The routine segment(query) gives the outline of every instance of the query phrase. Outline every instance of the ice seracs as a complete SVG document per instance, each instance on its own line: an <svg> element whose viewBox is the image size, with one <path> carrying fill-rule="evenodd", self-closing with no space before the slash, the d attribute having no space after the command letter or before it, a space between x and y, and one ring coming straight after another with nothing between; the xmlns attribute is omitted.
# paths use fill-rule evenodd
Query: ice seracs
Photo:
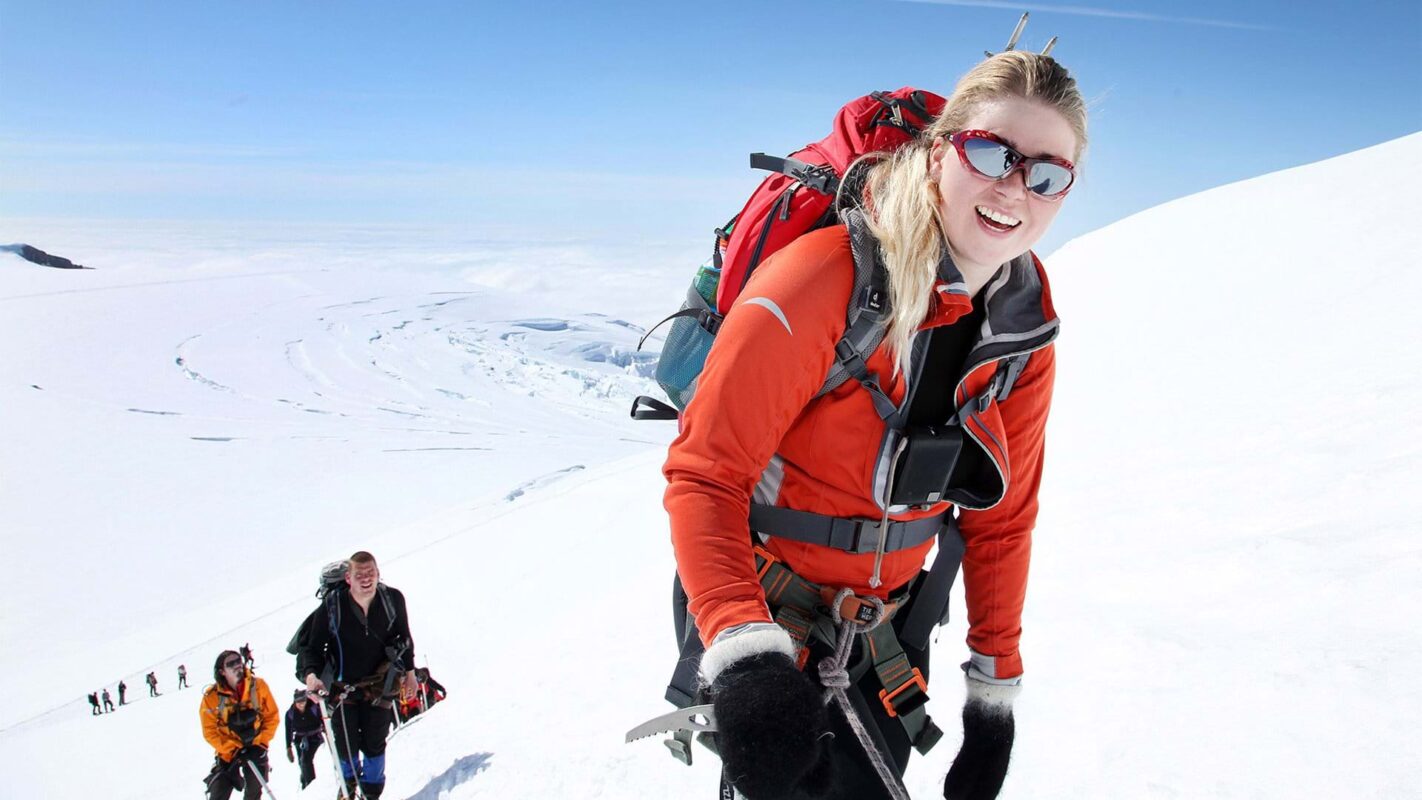
<svg viewBox="0 0 1422 800"><path fill-rule="evenodd" d="M994 210L984 205L978 205L975 210L985 218L1009 227L1014 227L1022 222L1018 219Z"/></svg>

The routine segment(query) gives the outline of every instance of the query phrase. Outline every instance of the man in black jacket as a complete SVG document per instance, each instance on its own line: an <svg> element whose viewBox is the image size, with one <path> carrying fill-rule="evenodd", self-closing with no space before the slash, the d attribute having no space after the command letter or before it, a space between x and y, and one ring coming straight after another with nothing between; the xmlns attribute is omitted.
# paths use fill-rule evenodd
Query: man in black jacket
<svg viewBox="0 0 1422 800"><path fill-rule="evenodd" d="M304 790L315 778L314 757L317 750L324 740L322 719L319 711L310 700L305 690L296 690L292 704L285 714L286 750L289 762L300 762L301 786Z"/></svg>
<svg viewBox="0 0 1422 800"><path fill-rule="evenodd" d="M369 800L376 800L384 790L386 737L392 721L392 702L400 688L396 681L403 680L407 691L415 692L414 654L403 593L379 582L379 570L373 555L362 550L351 557L344 589L330 592L309 619L297 656L297 678L304 681L309 693L317 697L330 696L333 743L349 794L354 795L357 781L362 795Z"/></svg>

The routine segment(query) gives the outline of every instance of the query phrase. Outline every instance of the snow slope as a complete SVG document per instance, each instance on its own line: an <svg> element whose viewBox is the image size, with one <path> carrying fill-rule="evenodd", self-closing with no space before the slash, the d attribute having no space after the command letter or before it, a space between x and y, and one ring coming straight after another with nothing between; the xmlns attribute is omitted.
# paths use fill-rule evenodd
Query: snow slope
<svg viewBox="0 0 1422 800"><path fill-rule="evenodd" d="M647 362L631 353L641 329L675 307L700 248L564 242L537 247L428 232L130 232L0 220L0 241L27 241L98 269L80 274L40 269L0 253L0 521L12 588L2 605L5 683L29 687L0 713L2 796L90 797L95 776L108 776L107 797L194 797L211 756L197 732L197 692L171 692L173 667L184 661L199 686L218 650L248 641L280 701L296 684L282 646L306 611L319 563L364 546L378 553L386 581L406 591L417 648L452 697L391 743L389 798L695 797L713 792L715 760L682 768L654 740L622 745L623 731L667 706L659 699L673 659L667 595L672 567L657 472L669 428L624 419L629 397L647 389ZM1413 797L1422 740L1411 721L1421 702L1416 478L1422 459L1422 358L1413 347L1422 205L1396 177L1422 171L1422 134L1335 159L1223 187L1153 209L1074 241L1047 259L1064 333L1024 640L1028 687L1018 705L1019 742L1003 797ZM939 635L932 709L950 734L908 774L915 797L934 797L955 747L963 613ZM91 719L83 694L158 668L165 695ZM296 772L278 757L272 786L282 798L296 795ZM315 794L332 794L324 751Z"/></svg>

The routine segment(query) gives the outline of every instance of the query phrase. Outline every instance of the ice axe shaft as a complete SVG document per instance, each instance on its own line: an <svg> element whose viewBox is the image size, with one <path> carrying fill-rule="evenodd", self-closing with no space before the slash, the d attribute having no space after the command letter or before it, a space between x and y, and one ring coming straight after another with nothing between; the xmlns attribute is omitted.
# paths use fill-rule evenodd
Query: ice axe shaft
<svg viewBox="0 0 1422 800"><path fill-rule="evenodd" d="M1029 12L1024 12L1016 26L1003 52L1014 50L1015 47L1027 23L1029 16Z"/></svg>
<svg viewBox="0 0 1422 800"><path fill-rule="evenodd" d="M1005 47L1002 52L1006 52L1014 50L1027 23L1030 15L1028 12L1024 12L1020 18ZM1053 35L1039 55L1049 56L1059 38ZM990 51L984 51L986 57L991 57L996 54Z"/></svg>
<svg viewBox="0 0 1422 800"><path fill-rule="evenodd" d="M262 788L263 792L272 800L277 800L268 783L262 775L260 769L254 764L250 760L244 759L244 764Z"/></svg>

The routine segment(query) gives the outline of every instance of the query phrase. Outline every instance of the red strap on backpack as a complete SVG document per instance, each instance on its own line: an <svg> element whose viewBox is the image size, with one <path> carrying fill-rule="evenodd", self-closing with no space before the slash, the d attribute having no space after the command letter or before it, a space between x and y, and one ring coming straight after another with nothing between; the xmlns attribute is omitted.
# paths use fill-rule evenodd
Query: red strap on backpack
<svg viewBox="0 0 1422 800"><path fill-rule="evenodd" d="M739 295L752 270L772 254L801 235L833 221L832 208L839 178L856 158L869 153L891 151L915 138L943 109L946 101L940 95L906 86L889 93L877 92L854 100L839 109L830 135L781 160L752 155L752 167L778 169L769 163L778 161L787 174L776 174L766 178L752 194L741 212L733 219L722 262L716 301L717 311L724 314Z"/></svg>

